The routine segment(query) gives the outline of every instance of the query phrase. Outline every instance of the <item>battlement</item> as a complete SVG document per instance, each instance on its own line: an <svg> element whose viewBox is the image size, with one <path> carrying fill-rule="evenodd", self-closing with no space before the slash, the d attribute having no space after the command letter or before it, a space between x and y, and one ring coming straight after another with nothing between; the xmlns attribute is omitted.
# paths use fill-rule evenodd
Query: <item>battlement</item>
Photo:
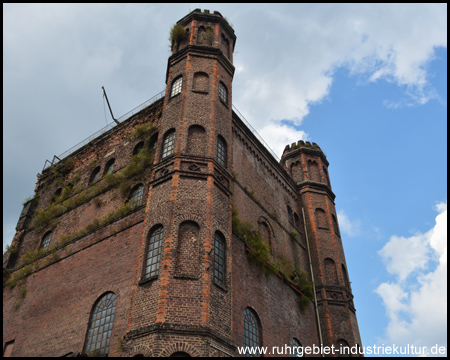
<svg viewBox="0 0 450 360"><path fill-rule="evenodd" d="M286 146L283 152L283 156L292 151L302 148L317 150L323 153L321 149L316 143L307 141L299 140L296 144L295 142L290 145L286 145Z"/></svg>

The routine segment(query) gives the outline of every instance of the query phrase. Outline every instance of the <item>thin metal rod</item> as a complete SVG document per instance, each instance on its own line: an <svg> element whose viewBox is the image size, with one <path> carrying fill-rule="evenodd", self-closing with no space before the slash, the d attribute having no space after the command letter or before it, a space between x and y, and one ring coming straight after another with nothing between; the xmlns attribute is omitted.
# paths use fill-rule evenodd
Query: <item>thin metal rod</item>
<svg viewBox="0 0 450 360"><path fill-rule="evenodd" d="M110 111L112 117L114 121L118 124L119 124L119 121L114 118L113 114L108 98L106 94L106 92L103 86L102 87L104 94L105 97Z"/></svg>
<svg viewBox="0 0 450 360"><path fill-rule="evenodd" d="M316 292L312 264L310 250L307 231L305 215L303 206L302 208L302 212L304 224L305 234L307 246L309 262L311 274L312 283L314 291L314 299L316 315L320 342L322 347L323 345L323 341L319 315L318 308ZM322 350L321 352L321 356L324 357L324 354Z"/></svg>

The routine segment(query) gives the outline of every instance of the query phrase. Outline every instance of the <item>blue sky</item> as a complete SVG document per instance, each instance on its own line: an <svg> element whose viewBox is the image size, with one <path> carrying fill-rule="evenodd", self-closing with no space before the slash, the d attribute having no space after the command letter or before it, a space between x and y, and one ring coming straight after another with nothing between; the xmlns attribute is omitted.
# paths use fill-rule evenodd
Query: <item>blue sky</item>
<svg viewBox="0 0 450 360"><path fill-rule="evenodd" d="M116 118L163 90L168 56L168 32L174 23L195 8L218 10L233 24L237 37L234 59L233 103L279 156L286 144L302 139L316 142L324 150L330 163L329 169L355 302L363 346L387 344L426 346L447 345L447 227L446 223L447 179L447 4L211 4L3 4L3 171L3 248L11 242L24 199L33 194L37 173L42 171L45 160L62 153L111 121L103 102L101 86L105 86Z"/></svg>

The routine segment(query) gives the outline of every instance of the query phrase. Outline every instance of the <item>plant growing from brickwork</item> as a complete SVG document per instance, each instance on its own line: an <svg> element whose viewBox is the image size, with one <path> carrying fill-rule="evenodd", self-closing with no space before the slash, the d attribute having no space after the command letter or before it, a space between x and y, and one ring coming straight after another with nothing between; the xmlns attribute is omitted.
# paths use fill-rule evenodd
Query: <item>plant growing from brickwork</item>
<svg viewBox="0 0 450 360"><path fill-rule="evenodd" d="M7 245L6 247L6 251L4 252L7 252L11 254L16 254L18 251L18 247L11 245Z"/></svg>
<svg viewBox="0 0 450 360"><path fill-rule="evenodd" d="M185 28L182 25L178 24L174 24L171 29L170 31L170 35L169 39L171 46L170 44L171 48L175 42L179 43L180 42L187 38L187 32Z"/></svg>
<svg viewBox="0 0 450 360"><path fill-rule="evenodd" d="M299 235L296 231L292 231L290 234L290 238L293 240L294 240L298 241Z"/></svg>
<svg viewBox="0 0 450 360"><path fill-rule="evenodd" d="M312 284L309 280L309 276L307 272L297 268L295 272L295 275L293 279L293 283L299 290L303 296L300 297L299 305L302 310L306 309L311 301L314 301L314 290Z"/></svg>
<svg viewBox="0 0 450 360"><path fill-rule="evenodd" d="M26 287L24 286L25 287L21 287L19 290L19 294L21 298L25 298L26 294L27 290L26 292Z"/></svg>
<svg viewBox="0 0 450 360"><path fill-rule="evenodd" d="M156 129L153 125L154 124L140 124L133 127L132 136L134 139L145 138L146 138L150 136L154 133Z"/></svg>
<svg viewBox="0 0 450 360"><path fill-rule="evenodd" d="M100 181L86 189L72 196L74 184L79 180L79 177L75 178L67 187L63 189L61 197L57 202L50 204L47 208L35 211L34 226L38 228L51 226L51 220L68 210L78 205L81 205L108 188L116 185L121 184L121 192L128 190L127 194L128 196L130 183L127 179L142 172L153 163L154 156L148 149L144 149L137 154L132 156L129 163L120 173L110 174L105 177L105 181Z"/></svg>
<svg viewBox="0 0 450 360"><path fill-rule="evenodd" d="M314 299L314 296L312 284L308 280L308 273L298 268L293 270L293 265L286 259L279 256L276 259L280 264L275 263L270 260L270 250L261 235L259 231L255 230L250 222L242 222L237 211L233 206L232 211L232 230L234 234L243 240L250 250L247 254L250 260L256 264L267 273L270 272L275 274L279 273L290 283L300 290L301 295L299 301L301 309L306 309L309 305L310 301ZM291 237L295 234L291 233Z"/></svg>

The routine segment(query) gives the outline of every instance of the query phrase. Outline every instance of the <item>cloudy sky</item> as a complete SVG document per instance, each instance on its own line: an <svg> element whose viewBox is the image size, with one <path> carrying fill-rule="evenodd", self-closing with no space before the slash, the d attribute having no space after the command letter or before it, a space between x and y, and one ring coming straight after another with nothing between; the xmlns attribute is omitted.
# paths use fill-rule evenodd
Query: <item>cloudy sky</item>
<svg viewBox="0 0 450 360"><path fill-rule="evenodd" d="M336 202L363 345L368 346L386 344L424 346L447 346L447 4L320 5L302 4L65 4L61 5L3 4L3 248L11 242L24 199L33 196L37 173L41 172L46 159L50 160L110 123L111 119L102 96L101 86L105 86L115 117L119 117L163 90L169 49L168 33L173 24L195 8L220 11L234 27L237 37L234 58L233 104L280 157L286 144L302 139L317 142L330 160L329 172Z"/></svg>

